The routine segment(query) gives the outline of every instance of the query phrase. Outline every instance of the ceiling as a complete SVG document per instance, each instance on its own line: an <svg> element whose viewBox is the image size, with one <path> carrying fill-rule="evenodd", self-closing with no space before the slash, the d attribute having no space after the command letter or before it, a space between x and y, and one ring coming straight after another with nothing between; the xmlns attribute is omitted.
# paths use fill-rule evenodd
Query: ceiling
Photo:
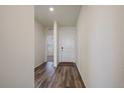
<svg viewBox="0 0 124 93"><path fill-rule="evenodd" d="M47 26L53 26L53 22L56 21L57 21L58 24L62 26L75 26L77 21L78 16L80 11L80 5L52 5L54 6L50 5L36 5L35 8L35 17L42 25ZM53 12L49 11L49 8L52 7L54 8L54 11Z"/></svg>

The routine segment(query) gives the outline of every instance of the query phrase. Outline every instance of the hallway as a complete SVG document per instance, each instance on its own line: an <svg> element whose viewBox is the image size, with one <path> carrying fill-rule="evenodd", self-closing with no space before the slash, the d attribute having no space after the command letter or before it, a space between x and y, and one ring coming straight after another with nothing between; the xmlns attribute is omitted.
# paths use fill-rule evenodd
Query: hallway
<svg viewBox="0 0 124 93"><path fill-rule="evenodd" d="M76 5L76 6L71 5L71 6L66 5L62 6L53 6L45 5L47 6L37 5L39 6L35 6L34 10L35 18L34 23L35 21L35 42L36 40L35 47L35 55L36 53L35 60L35 87L38 88L80 88L85 87L80 75L78 71L79 70L76 65L77 65L77 55L76 57L77 51L77 33L76 24L78 17L79 12L80 14L80 10L81 6ZM51 10L52 8L52 12Z"/></svg>
<svg viewBox="0 0 124 93"><path fill-rule="evenodd" d="M84 87L84 83L87 88L124 88L124 26L124 6L112 6L108 5L104 6L84 5L45 5L23 6L10 6L0 6L0 15L1 13L0 22L0 88L7 88L42 88L51 88L73 88L73 87L77 88Z"/></svg>
<svg viewBox="0 0 124 93"><path fill-rule="evenodd" d="M53 67L53 63L51 62L45 62L36 69L35 70L35 87L46 88L85 88L85 86L82 80L77 68L75 63L65 62L59 63L58 67L56 69Z"/></svg>

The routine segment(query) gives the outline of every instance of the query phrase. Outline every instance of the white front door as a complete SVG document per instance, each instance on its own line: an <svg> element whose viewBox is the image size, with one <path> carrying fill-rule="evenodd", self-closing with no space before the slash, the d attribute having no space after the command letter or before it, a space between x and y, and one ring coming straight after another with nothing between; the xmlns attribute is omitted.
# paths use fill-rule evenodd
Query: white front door
<svg viewBox="0 0 124 93"><path fill-rule="evenodd" d="M59 31L59 62L75 62L75 58L77 58L75 56L76 52L75 54L76 50L76 43L75 45L76 40L76 36L75 32L76 34L75 30L76 32L75 28L61 28Z"/></svg>

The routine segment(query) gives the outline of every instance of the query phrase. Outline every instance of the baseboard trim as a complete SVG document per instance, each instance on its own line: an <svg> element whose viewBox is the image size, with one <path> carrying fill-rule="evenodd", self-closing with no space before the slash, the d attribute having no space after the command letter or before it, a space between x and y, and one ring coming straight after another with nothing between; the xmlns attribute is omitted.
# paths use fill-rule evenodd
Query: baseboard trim
<svg viewBox="0 0 124 93"><path fill-rule="evenodd" d="M44 62L39 65L40 66L35 67L35 71L36 71L42 67L43 64L44 66L45 62Z"/></svg>
<svg viewBox="0 0 124 93"><path fill-rule="evenodd" d="M71 64L71 66L75 63L71 62L59 62L59 64L57 65L62 66L70 66Z"/></svg>

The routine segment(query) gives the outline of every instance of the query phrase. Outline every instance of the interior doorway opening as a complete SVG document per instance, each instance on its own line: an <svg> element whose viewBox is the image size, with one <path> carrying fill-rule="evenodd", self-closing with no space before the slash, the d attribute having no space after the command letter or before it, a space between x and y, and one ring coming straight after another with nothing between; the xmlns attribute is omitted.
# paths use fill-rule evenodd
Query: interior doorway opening
<svg viewBox="0 0 124 93"><path fill-rule="evenodd" d="M47 46L47 56L46 54L47 58L47 62L53 62L54 54L53 56L54 52L54 46L53 33L53 29L48 29L47 32L46 40Z"/></svg>

